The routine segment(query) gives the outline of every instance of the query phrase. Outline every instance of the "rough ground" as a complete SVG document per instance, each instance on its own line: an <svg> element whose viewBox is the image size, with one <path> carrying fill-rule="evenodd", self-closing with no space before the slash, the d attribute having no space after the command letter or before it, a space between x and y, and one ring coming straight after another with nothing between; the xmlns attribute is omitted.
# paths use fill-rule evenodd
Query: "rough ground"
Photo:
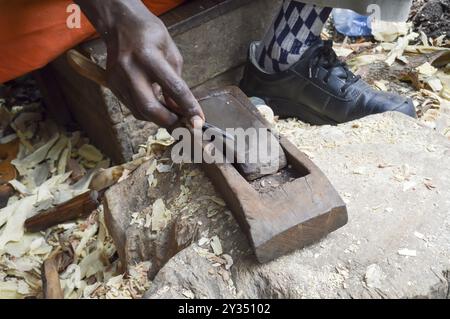
<svg viewBox="0 0 450 319"><path fill-rule="evenodd" d="M425 32L429 37L436 38L444 34L448 37L450 32L450 0L432 0L428 1L421 0L417 1L414 1L413 7L411 13L411 21L413 22L416 29Z"/></svg>
<svg viewBox="0 0 450 319"><path fill-rule="evenodd" d="M197 235L175 234L162 244L170 246L182 238L191 240L192 244L172 258L158 273L145 297L150 298L223 298L227 297L270 298L448 298L448 272L450 268L450 191L447 186L450 182L450 171L445 160L450 154L450 142L444 137L400 114L391 113L375 116L336 127L310 127L295 121L281 122L277 125L322 168L347 202L349 211L349 224L313 246L265 265L257 264L248 249L245 239L225 208L208 218L201 209L193 213L173 212L172 219L187 219L191 225L198 225ZM214 195L207 179L197 173L188 193L193 198ZM210 247L210 239L217 235L222 244L223 252L214 254ZM135 184L147 178L144 170L137 170L129 179L128 183ZM164 201L168 203L174 200L171 196L179 197L176 191L174 195L163 195ZM185 184L175 182L171 186L175 190ZM144 243L137 240L135 248ZM235 263L230 267L230 257Z"/></svg>

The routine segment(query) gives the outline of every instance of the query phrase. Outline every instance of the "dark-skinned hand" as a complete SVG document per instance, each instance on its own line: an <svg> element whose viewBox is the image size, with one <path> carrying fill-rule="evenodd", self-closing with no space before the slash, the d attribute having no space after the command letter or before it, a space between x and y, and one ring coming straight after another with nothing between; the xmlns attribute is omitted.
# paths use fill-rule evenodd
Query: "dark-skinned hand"
<svg viewBox="0 0 450 319"><path fill-rule="evenodd" d="M140 0L75 0L106 43L108 56L107 67L107 78L108 86L113 92L132 112L137 119L150 121L167 128L172 128L178 125L181 118L187 119L193 127L200 128L204 121L204 115L198 102L181 76L183 64L182 56L161 20L150 12Z"/></svg>

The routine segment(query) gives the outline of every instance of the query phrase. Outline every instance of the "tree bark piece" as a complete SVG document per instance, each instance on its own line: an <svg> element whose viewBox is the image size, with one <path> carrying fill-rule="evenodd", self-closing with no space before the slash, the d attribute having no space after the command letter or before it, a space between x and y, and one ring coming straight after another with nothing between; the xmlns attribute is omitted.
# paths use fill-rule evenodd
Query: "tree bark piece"
<svg viewBox="0 0 450 319"><path fill-rule="evenodd" d="M15 140L9 143L4 144L0 145L0 209L6 206L10 197L14 193L14 189L7 183L17 177L17 172L15 168L10 162L15 159L19 150L19 139L15 139Z"/></svg>
<svg viewBox="0 0 450 319"><path fill-rule="evenodd" d="M15 167L10 162L15 159L19 150L19 139L15 139L15 140L9 143L0 145L0 185L5 184L12 180L16 178L17 174Z"/></svg>
<svg viewBox="0 0 450 319"><path fill-rule="evenodd" d="M82 194L58 206L42 212L26 220L25 225L26 230L30 232L36 232L44 230L56 225L79 218L86 217L100 205L98 200L100 196L97 191L90 191Z"/></svg>
<svg viewBox="0 0 450 319"><path fill-rule="evenodd" d="M0 209L6 207L7 204L9 199L12 195L14 192L13 188L8 184L4 184L6 185L0 185Z"/></svg>
<svg viewBox="0 0 450 319"><path fill-rule="evenodd" d="M61 286L58 271L59 267L58 255L52 255L49 259L45 260L42 266L42 277L43 287L44 299L64 299L64 295Z"/></svg>

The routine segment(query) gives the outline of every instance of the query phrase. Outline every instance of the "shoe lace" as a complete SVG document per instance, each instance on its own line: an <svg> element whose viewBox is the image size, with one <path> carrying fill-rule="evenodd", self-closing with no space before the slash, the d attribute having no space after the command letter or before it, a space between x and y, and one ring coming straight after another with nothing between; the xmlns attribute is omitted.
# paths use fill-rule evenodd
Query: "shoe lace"
<svg viewBox="0 0 450 319"><path fill-rule="evenodd" d="M314 74L320 66L321 67L327 70L327 74L323 80L327 83L332 73L333 69L337 68L341 68L344 72L345 76L340 77L345 80L345 84L341 88L341 92L345 93L348 88L353 84L360 80L362 76L355 76L348 68L346 63L341 61L337 56L332 47L333 44L332 41L324 41L324 45L318 48L312 53L311 58L309 64L309 76L311 80Z"/></svg>

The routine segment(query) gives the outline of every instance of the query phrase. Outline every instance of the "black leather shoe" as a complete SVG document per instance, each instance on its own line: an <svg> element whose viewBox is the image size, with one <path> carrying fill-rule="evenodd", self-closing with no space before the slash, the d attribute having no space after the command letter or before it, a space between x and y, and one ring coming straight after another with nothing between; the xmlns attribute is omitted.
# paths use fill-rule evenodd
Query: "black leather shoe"
<svg viewBox="0 0 450 319"><path fill-rule="evenodd" d="M274 74L267 73L259 67L254 57L258 43L252 43L249 52L249 57L240 87L249 96L261 97L273 109L276 114L283 118L290 117L296 117L303 121L316 125L345 123L368 115L392 111L397 111L416 118L415 109L411 99L405 98L399 95L375 90L362 80L359 76L355 76L344 63L339 60L332 48L332 41L325 41L319 40L304 53L301 59L288 70Z"/></svg>

